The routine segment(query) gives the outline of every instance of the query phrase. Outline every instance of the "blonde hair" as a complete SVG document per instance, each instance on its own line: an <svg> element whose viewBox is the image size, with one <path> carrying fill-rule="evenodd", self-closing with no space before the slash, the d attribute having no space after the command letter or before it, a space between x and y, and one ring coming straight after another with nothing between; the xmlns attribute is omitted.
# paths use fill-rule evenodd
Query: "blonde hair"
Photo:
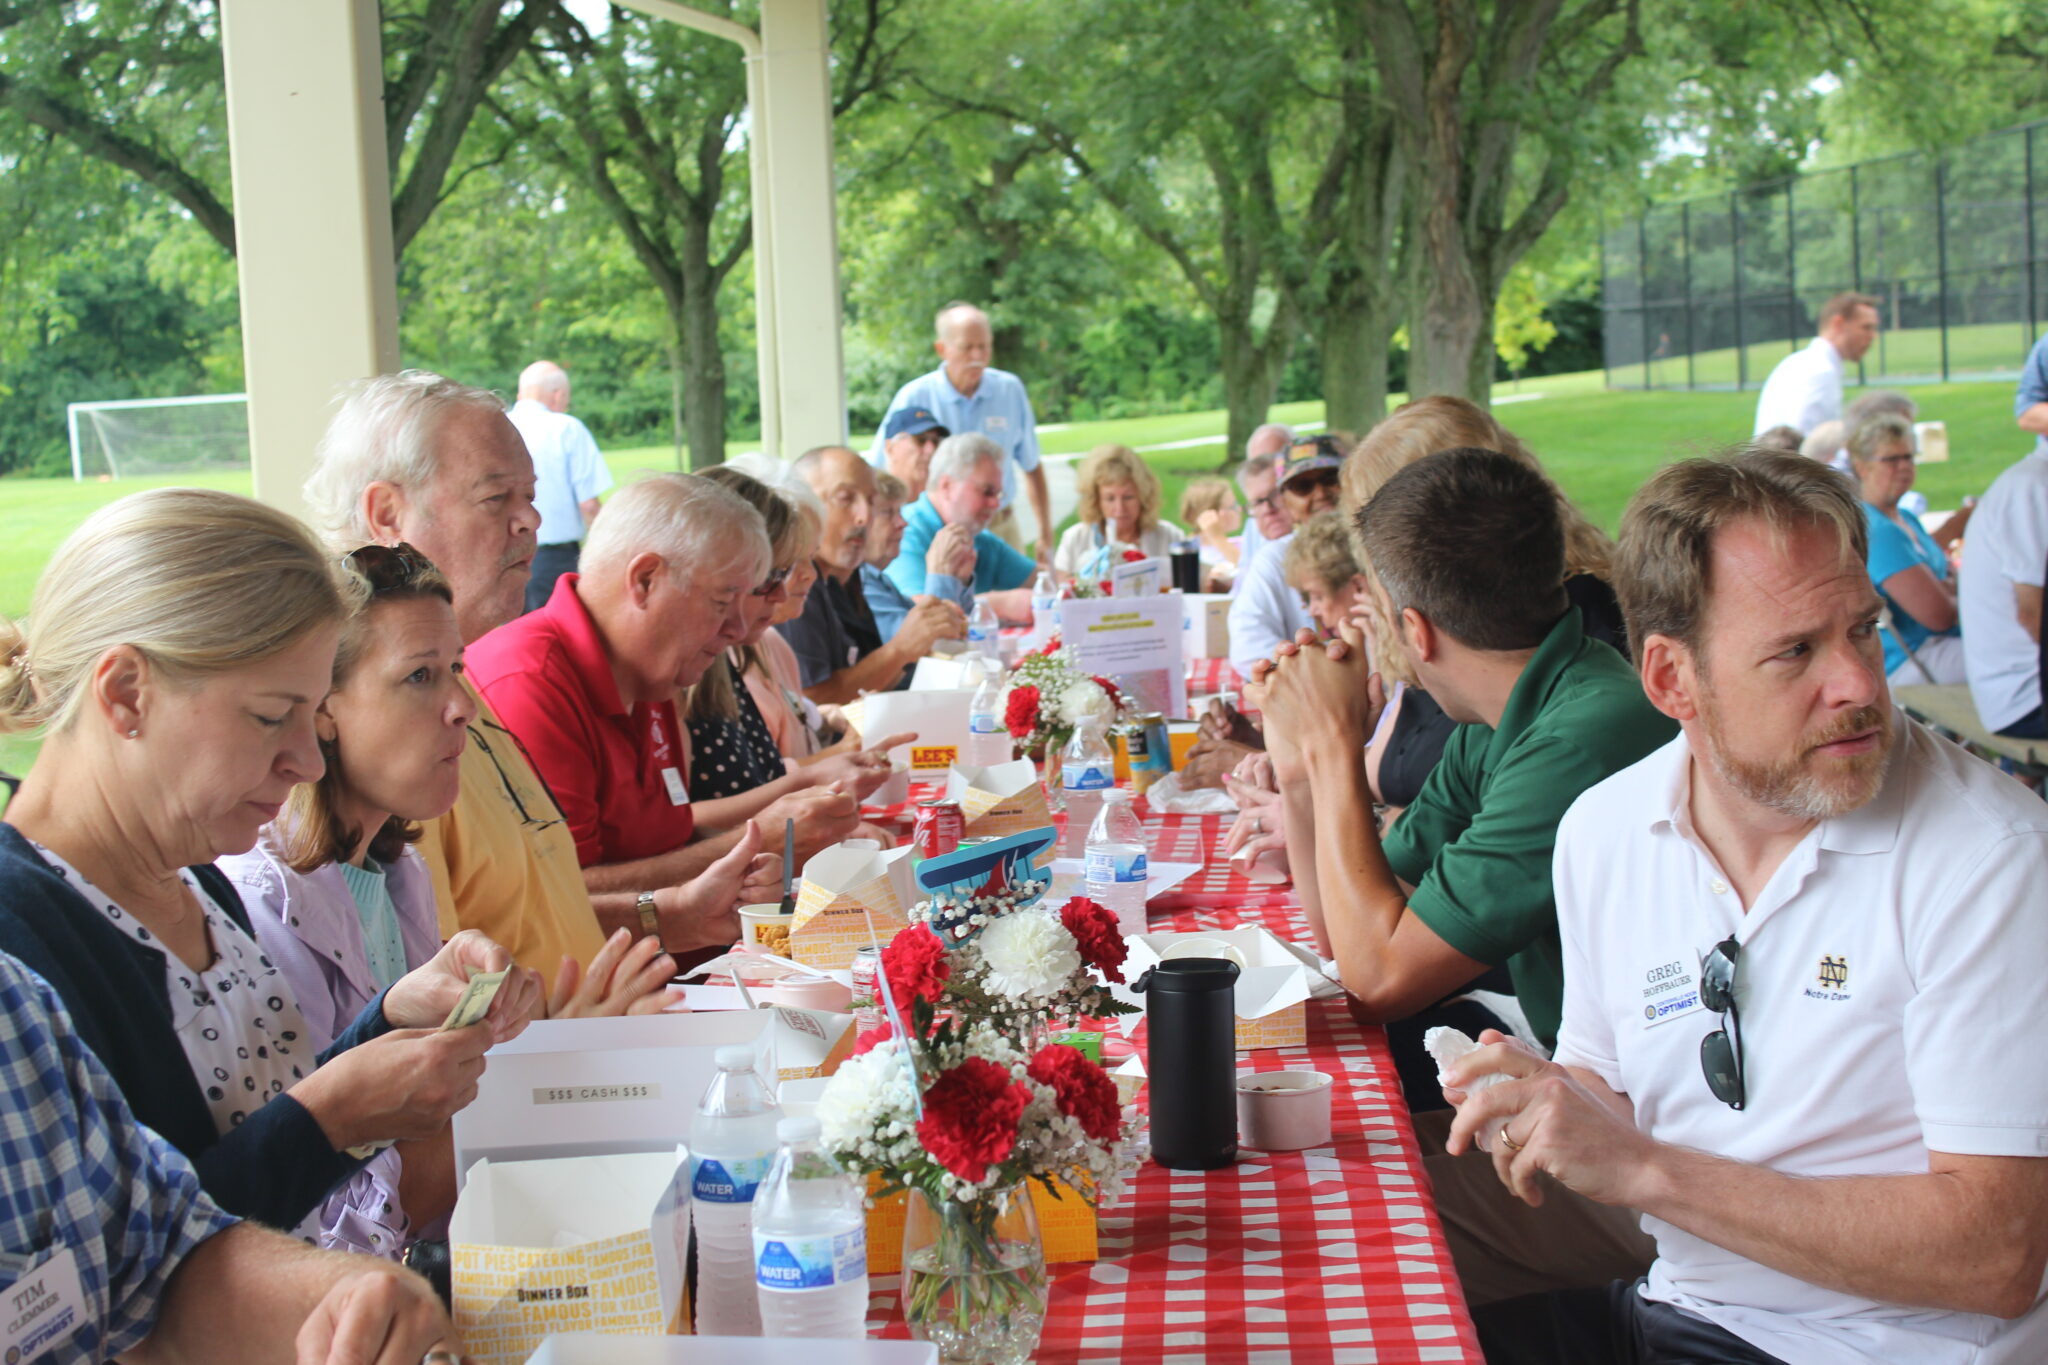
<svg viewBox="0 0 2048 1365"><path fill-rule="evenodd" d="M1125 445L1105 444L1096 448L1083 460L1078 473L1078 496L1077 519L1084 525L1105 521L1099 502L1100 491L1106 486L1127 482L1133 486L1139 499L1138 531L1141 535L1156 525L1162 492L1157 476L1135 451Z"/></svg>
<svg viewBox="0 0 2048 1365"><path fill-rule="evenodd" d="M1517 459L1541 475L1556 497L1566 540L1565 576L1588 574L1606 581L1610 576L1614 543L1562 493L1531 449L1485 410L1465 399L1439 394L1405 404L1372 428L1345 462L1341 471L1342 502L1346 513L1355 516L1389 478L1421 458L1443 450L1471 448L1490 449Z"/></svg>
<svg viewBox="0 0 2048 1365"><path fill-rule="evenodd" d="M1283 563L1283 573L1288 583L1306 593L1305 579L1314 579L1325 589L1340 590L1361 572L1352 537L1342 511L1331 510L1317 514L1297 529L1288 545Z"/></svg>
<svg viewBox="0 0 2048 1365"><path fill-rule="evenodd" d="M909 500L909 490L907 485L896 476L886 471L878 471L876 475L877 495L878 501L900 505Z"/></svg>
<svg viewBox="0 0 2048 1365"><path fill-rule="evenodd" d="M1631 641L1639 651L1652 635L1666 635L1702 659L1701 636L1711 588L1711 567L1715 538L1727 527L1745 519L1758 519L1775 539L1794 529L1815 526L1834 530L1845 558L1861 566L1867 558L1867 521L1849 482L1832 469L1800 456L1753 446L1739 448L1718 459L1689 459L1660 469L1635 495L1624 514L1616 557L1616 588Z"/></svg>
<svg viewBox="0 0 2048 1365"><path fill-rule="evenodd" d="M345 620L354 599L311 531L292 517L247 498L204 489L166 488L134 493L96 511L57 548L39 577L25 625L0 616L0 733L41 728L58 733L69 729L81 710L95 666L108 650L126 644L141 654L160 677L183 685L271 658L314 629Z"/></svg>
<svg viewBox="0 0 2048 1365"><path fill-rule="evenodd" d="M1212 511L1219 511L1237 504L1235 494L1228 480L1217 478L1195 480L1184 489L1178 510L1183 523L1192 531L1202 514Z"/></svg>

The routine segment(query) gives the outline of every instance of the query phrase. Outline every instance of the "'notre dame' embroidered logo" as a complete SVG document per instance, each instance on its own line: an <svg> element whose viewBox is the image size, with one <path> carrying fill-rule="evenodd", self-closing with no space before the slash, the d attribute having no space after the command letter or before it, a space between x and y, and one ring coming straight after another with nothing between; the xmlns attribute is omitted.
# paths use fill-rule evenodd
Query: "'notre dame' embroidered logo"
<svg viewBox="0 0 2048 1365"><path fill-rule="evenodd" d="M1819 984L1824 988L1838 991L1845 988L1848 971L1848 964L1846 958L1829 955L1824 955L1821 960L1818 973Z"/></svg>

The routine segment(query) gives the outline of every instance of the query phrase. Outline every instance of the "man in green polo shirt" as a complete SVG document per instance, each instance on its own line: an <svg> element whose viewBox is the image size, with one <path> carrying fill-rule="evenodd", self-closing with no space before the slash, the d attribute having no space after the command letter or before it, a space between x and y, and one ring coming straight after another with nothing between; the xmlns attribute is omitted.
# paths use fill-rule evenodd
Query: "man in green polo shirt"
<svg viewBox="0 0 2048 1365"><path fill-rule="evenodd" d="M1547 1048L1555 1041L1563 984L1551 871L1557 824L1581 792L1668 742L1676 725L1650 705L1632 666L1608 644L1587 638L1564 590L1564 538L1553 488L1527 464L1489 450L1459 449L1428 455L1395 475L1356 517L1355 527L1398 639L1375 641L1376 649L1403 649L1419 683L1459 725L1419 796L1383 838L1377 830L1362 754L1385 702L1359 637L1284 648L1248 691L1261 707L1278 785L1284 796L1290 861L1313 927L1363 1018L1387 1023L1396 1054L1420 1060L1421 1031L1447 1017L1436 1006L1503 963L1531 1027ZM1561 1260L1562 1283L1600 1283L1650 1251L1627 1210L1592 1209L1592 1227ZM1442 1108L1431 1065L1403 1068L1413 1109ZM1447 1208L1446 1225L1462 1275L1473 1261ZM1474 1183L1488 1218L1506 1203ZM1427 1153L1432 1146L1424 1114L1416 1126Z"/></svg>

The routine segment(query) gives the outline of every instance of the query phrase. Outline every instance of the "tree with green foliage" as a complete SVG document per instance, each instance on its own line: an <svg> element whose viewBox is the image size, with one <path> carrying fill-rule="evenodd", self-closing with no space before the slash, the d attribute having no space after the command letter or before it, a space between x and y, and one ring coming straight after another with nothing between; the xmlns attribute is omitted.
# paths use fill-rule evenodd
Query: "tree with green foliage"
<svg viewBox="0 0 2048 1365"><path fill-rule="evenodd" d="M227 160L225 92L217 8L198 0L10 0L0 7L0 111L138 177L173 198L231 255L236 248ZM557 10L557 0L421 0L382 0L386 146L391 175L394 249L400 256L448 191L465 133L487 91L526 45L542 21ZM21 136L0 119L0 146Z"/></svg>

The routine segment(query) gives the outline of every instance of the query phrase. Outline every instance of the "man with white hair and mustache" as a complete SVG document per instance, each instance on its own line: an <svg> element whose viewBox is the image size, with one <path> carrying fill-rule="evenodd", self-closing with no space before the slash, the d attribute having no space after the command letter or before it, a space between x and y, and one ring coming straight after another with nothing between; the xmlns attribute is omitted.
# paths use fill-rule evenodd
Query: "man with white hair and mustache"
<svg viewBox="0 0 2048 1365"><path fill-rule="evenodd" d="M794 461L794 471L806 481L824 507L816 564L819 576L800 616L777 627L796 655L805 695L816 704L845 704L866 691L894 689L907 681L911 666L941 638L964 638L966 618L955 604L924 598L909 610L891 638L884 641L857 576L865 559L878 493L875 471L849 447L825 446L807 452Z"/></svg>
<svg viewBox="0 0 2048 1365"><path fill-rule="evenodd" d="M1643 1279L1503 1302L1475 1314L1489 1361L1961 1362L2007 1365L2048 1360L2048 1314L2040 1306L2048 1248L2048 1051L2025 1039L2048 967L2048 808L2015 782L1892 708L1877 627L1882 608L1865 569L1865 521L1847 484L1829 469L1792 455L1761 451L1668 466L1637 494L1622 523L1615 579L1647 698L1682 727L1680 738L1584 793L1558 828L1554 869L1566 992L1554 1060L1492 1035L1447 1072L1446 1095L1460 1105L1448 1149L1482 1148L1506 1188L1533 1207L1562 1193L1641 1210L1659 1255Z"/></svg>

